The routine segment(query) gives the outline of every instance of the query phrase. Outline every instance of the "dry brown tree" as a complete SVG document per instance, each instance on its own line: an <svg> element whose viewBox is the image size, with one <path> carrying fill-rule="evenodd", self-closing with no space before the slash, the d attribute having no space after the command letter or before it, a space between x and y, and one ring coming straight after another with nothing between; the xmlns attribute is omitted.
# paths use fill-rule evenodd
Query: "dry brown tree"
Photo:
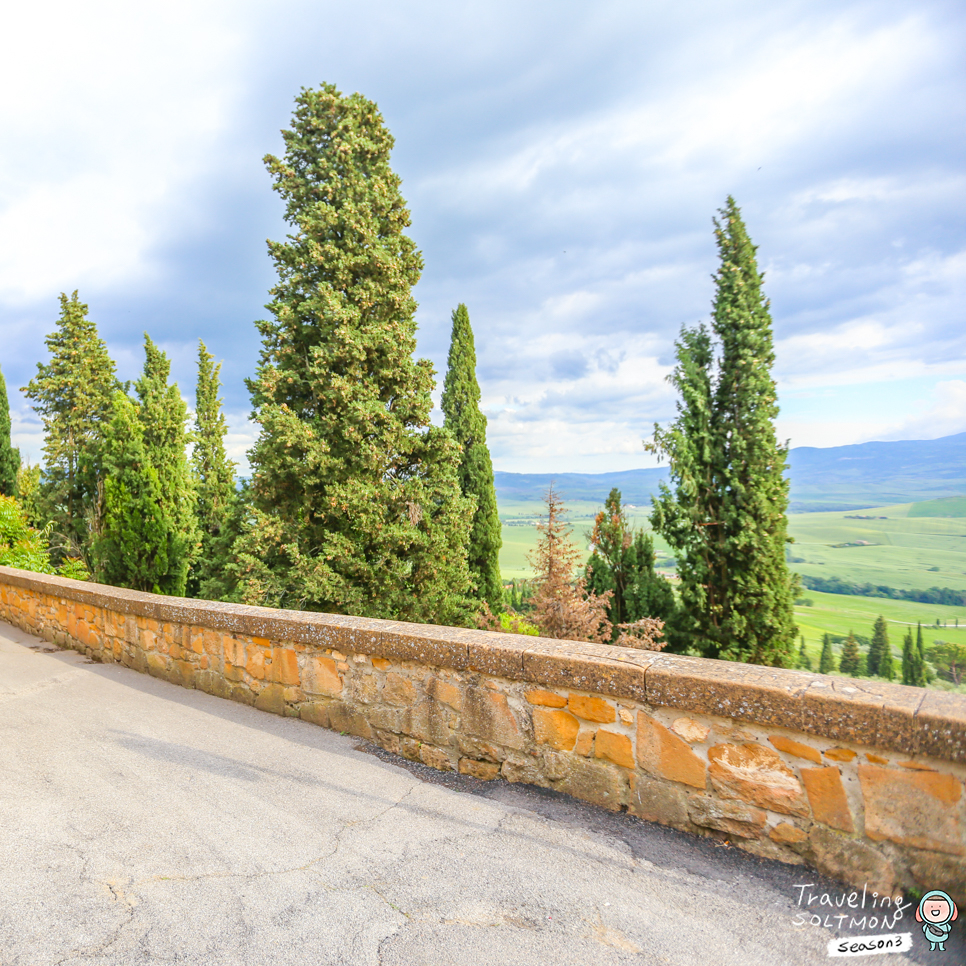
<svg viewBox="0 0 966 966"><path fill-rule="evenodd" d="M580 561L581 553L571 539L563 516L566 512L563 502L551 485L545 497L548 518L537 525L540 535L537 548L527 557L536 574L533 600L534 610L527 618L540 629L541 635L551 638L611 643L612 626L607 617L607 607L613 592L607 590L602 596L586 590L583 576L574 582L573 575Z"/></svg>

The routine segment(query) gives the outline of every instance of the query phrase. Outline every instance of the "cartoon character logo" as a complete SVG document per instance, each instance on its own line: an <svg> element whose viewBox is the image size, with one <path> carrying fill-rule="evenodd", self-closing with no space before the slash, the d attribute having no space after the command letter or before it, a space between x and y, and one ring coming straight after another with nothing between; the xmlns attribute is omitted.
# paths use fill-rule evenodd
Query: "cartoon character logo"
<svg viewBox="0 0 966 966"><path fill-rule="evenodd" d="M951 930L951 923L958 918L958 910L955 903L946 892L939 890L929 891L921 900L916 915L917 921L921 922L924 936L930 944L930 951L940 950L945 951L944 944L948 937Z"/></svg>

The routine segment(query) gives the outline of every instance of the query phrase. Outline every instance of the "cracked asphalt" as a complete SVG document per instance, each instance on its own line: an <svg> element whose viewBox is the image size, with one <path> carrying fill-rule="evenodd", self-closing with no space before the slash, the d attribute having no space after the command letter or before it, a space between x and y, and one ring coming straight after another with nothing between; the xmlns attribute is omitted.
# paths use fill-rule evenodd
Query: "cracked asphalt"
<svg viewBox="0 0 966 966"><path fill-rule="evenodd" d="M839 894L846 888L802 868L785 866L534 788L437 773L349 737L178 687L119 666L97 664L0 623L0 962L4 966L96 966L167 963L261 966L396 966L487 966L653 964L762 966L826 962L831 929L797 924L798 883ZM964 963L961 930L946 953L929 953L908 919L900 931L913 930L914 951L886 962Z"/></svg>

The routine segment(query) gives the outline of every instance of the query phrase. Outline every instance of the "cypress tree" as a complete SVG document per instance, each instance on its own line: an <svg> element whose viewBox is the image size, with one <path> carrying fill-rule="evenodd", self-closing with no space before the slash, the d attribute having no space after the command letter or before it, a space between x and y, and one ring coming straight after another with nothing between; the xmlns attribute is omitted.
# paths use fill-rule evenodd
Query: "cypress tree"
<svg viewBox="0 0 966 966"><path fill-rule="evenodd" d="M914 644L911 627L905 635L903 641L903 648L901 665L902 675L902 684L911 686L915 684L915 673Z"/></svg>
<svg viewBox="0 0 966 966"><path fill-rule="evenodd" d="M227 426L222 410L222 402L219 396L221 363L214 365L214 357L199 339L198 372L196 395L194 443L192 466L195 489L197 496L196 515L200 537L199 554L190 574L189 587L190 595L219 600L231 594L232 582L226 570L231 550L227 532L237 499L235 483L235 464L228 459L225 449Z"/></svg>
<svg viewBox="0 0 966 966"><path fill-rule="evenodd" d="M812 670L812 665L811 660L806 650L804 635L801 635L800 642L800 647L798 655L798 668L806 670Z"/></svg>
<svg viewBox="0 0 966 966"><path fill-rule="evenodd" d="M18 493L17 484L17 476L20 465L20 457L19 450L13 448L11 440L11 421L9 409L9 401L2 371L0 371L0 495L17 497Z"/></svg>
<svg viewBox="0 0 966 966"><path fill-rule="evenodd" d="M445 428L452 433L460 447L458 475L462 494L475 503L468 550L468 565L476 586L477 597L486 601L494 614L499 613L503 605L503 591L499 565L499 554L502 543L502 533L497 504L491 459L486 440L486 418L479 408L480 391L476 375L476 359L474 339L467 308L462 302L452 314L452 329L447 370L441 401Z"/></svg>
<svg viewBox="0 0 966 966"><path fill-rule="evenodd" d="M853 677L858 676L861 668L862 658L858 645L850 629L849 634L843 646L840 657L839 668L840 673Z"/></svg>
<svg viewBox="0 0 966 966"><path fill-rule="evenodd" d="M139 400L138 417L141 426L146 465L150 465L156 473L160 491L160 508L167 544L164 554L169 570L165 573L157 573L158 593L176 596L185 596L188 570L197 553L199 538L195 516L195 492L186 451L188 439L186 434L187 408L176 384L168 384L170 365L168 358L145 333L145 363L142 375L134 385Z"/></svg>
<svg viewBox="0 0 966 966"><path fill-rule="evenodd" d="M61 313L56 330L44 340L52 356L48 364L38 364L38 373L24 390L43 422L45 435L43 471L39 499L43 514L53 525L51 548L55 558L77 555L89 562L89 550L92 536L97 530L98 487L102 480L98 467L97 451L105 424L111 417L113 396L120 386L115 374L115 366L93 323L87 318L88 306L80 302L76 290L69 300L65 294L60 295Z"/></svg>
<svg viewBox="0 0 966 966"><path fill-rule="evenodd" d="M283 132L286 157L265 159L294 231L285 242L268 243L280 279L272 291L271 320L257 323L264 342L256 377L248 382L261 432L251 453L253 505L249 527L238 543L240 590L246 602L376 617L473 624L466 601L471 587L466 553L474 506L460 492L457 445L448 431L429 425L434 370L428 360L415 361L415 302L410 292L422 269L421 257L404 231L411 221L388 158L394 143L374 103L357 94L344 96L331 84L299 94L291 129Z"/></svg>
<svg viewBox="0 0 966 966"><path fill-rule="evenodd" d="M887 636L880 657L878 673L880 677L890 681L894 680L896 671L890 645Z"/></svg>
<svg viewBox="0 0 966 966"><path fill-rule="evenodd" d="M917 633L916 642L913 648L912 655L912 679L911 683L915 686L922 687L926 687L926 674L924 644L921 625L920 621L917 626Z"/></svg>
<svg viewBox="0 0 966 966"><path fill-rule="evenodd" d="M716 364L711 335L704 326L683 330L677 345L677 365L671 380L681 394L678 418L667 431L656 425L651 450L668 459L675 491L662 484L651 518L654 529L665 537L678 559L683 625L697 648L707 656L783 667L794 662L795 625L792 607L800 585L786 564L788 483L784 476L788 448L777 443L774 424L778 411L775 383L771 376L774 355L771 320L753 247L734 201L730 196L715 223L720 263L716 276L711 328L719 342L720 361Z"/></svg>
<svg viewBox="0 0 966 966"><path fill-rule="evenodd" d="M144 429L135 404L123 392L117 392L112 405L113 417L106 430L101 456L105 476L103 490L102 526L93 543L92 553L95 563L95 579L99 582L146 592L163 593L170 584L172 563L168 555L175 542L172 538L172 521L165 508L165 500L158 472L150 460L144 438Z"/></svg>
<svg viewBox="0 0 966 966"><path fill-rule="evenodd" d="M819 673L828 674L834 670L834 656L830 634L826 633L823 636L823 645L820 657L819 668Z"/></svg>
<svg viewBox="0 0 966 966"><path fill-rule="evenodd" d="M884 617L879 615L874 623L873 632L867 659L867 670L869 676L881 676L881 666L884 654L888 646L888 639L887 626Z"/></svg>

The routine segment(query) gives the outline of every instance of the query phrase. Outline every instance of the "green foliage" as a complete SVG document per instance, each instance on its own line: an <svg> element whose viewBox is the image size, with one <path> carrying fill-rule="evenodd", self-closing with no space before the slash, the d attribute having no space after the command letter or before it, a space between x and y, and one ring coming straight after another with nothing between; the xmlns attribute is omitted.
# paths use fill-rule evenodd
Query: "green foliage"
<svg viewBox="0 0 966 966"><path fill-rule="evenodd" d="M902 683L910 686L925 687L927 682L927 676L921 622L917 630L917 636L915 641L910 628L905 637L902 660Z"/></svg>
<svg viewBox="0 0 966 966"><path fill-rule="evenodd" d="M490 453L486 441L486 418L479 408L480 391L476 375L476 359L474 339L467 308L462 302L452 314L452 329L447 370L441 401L445 428L452 433L460 447L458 475L462 494L475 503L468 550L468 565L476 586L476 593L496 614L502 606L502 585L499 563L499 554L502 543L502 530L499 518Z"/></svg>
<svg viewBox="0 0 966 966"><path fill-rule="evenodd" d="M9 401L2 371L0 371L0 495L17 496L17 476L20 465L20 457L19 450L13 448L11 441L11 420L9 410Z"/></svg>
<svg viewBox="0 0 966 966"><path fill-rule="evenodd" d="M42 530L30 526L24 509L15 497L0 494L0 565L39 573L52 574L83 580L87 579L89 575L81 560L69 558L58 568L51 563L48 541L50 526Z"/></svg>
<svg viewBox="0 0 966 966"><path fill-rule="evenodd" d="M862 656L860 652L858 644L851 632L845 642L840 656L839 669L840 673L853 677L860 676L862 669Z"/></svg>
<svg viewBox="0 0 966 966"><path fill-rule="evenodd" d="M820 657L819 668L819 673L826 674L831 673L834 669L834 656L831 639L830 635L826 633L823 637L823 645Z"/></svg>
<svg viewBox="0 0 966 966"><path fill-rule="evenodd" d="M805 639L803 634L800 640L800 647L798 657L797 665L799 669L812 671L812 663L811 659L807 653L805 645Z"/></svg>
<svg viewBox="0 0 966 966"><path fill-rule="evenodd" d="M539 636L539 630L535 625L528 622L517 614L505 612L501 612L498 616L500 627L504 632L532 636Z"/></svg>
<svg viewBox="0 0 966 966"><path fill-rule="evenodd" d="M285 243L268 243L279 277L268 308L273 319L256 323L264 341L256 377L248 382L261 432L252 453L252 514L237 545L241 592L246 602L385 618L472 624L467 547L474 506L460 491L458 448L449 431L429 425L434 370L428 360L415 361L415 302L410 294L423 266L420 255L404 231L411 221L388 158L393 142L374 103L357 94L342 96L332 84L299 94L291 130L284 131L285 157L265 159L294 231Z"/></svg>
<svg viewBox="0 0 966 966"><path fill-rule="evenodd" d="M590 538L591 554L585 569L585 584L590 592L602 596L609 590L612 594L608 606L608 619L613 626L612 637L616 640L620 633L619 625L650 617L669 623L677 617L674 593L668 580L655 572L653 542L651 535L629 525L619 489L613 487L605 503L604 509L597 513Z"/></svg>
<svg viewBox="0 0 966 966"><path fill-rule="evenodd" d="M783 477L788 449L777 443L773 421L778 413L775 383L771 376L774 355L770 315L752 245L733 199L729 197L715 232L720 257L712 319L720 361L707 328L683 329L677 345L677 366L671 378L680 395L677 420L666 431L656 426L651 450L669 459L674 491L662 483L660 496L653 500L652 524L676 554L681 582L682 628L705 656L785 667L793 662L796 631L792 603L799 594L797 578L786 564L788 481Z"/></svg>
<svg viewBox="0 0 966 966"><path fill-rule="evenodd" d="M885 652L889 647L886 619L880 615L876 619L873 629L873 633L867 657L867 672L869 676L882 676L881 667Z"/></svg>
<svg viewBox="0 0 966 966"><path fill-rule="evenodd" d="M929 660L936 668L940 676L951 681L958 686L966 681L966 645L958 642L936 641L928 651Z"/></svg>
<svg viewBox="0 0 966 966"><path fill-rule="evenodd" d="M221 364L215 365L204 343L199 340L198 375L196 390L194 445L192 460L194 486L197 497L196 516L200 537L200 549L189 578L189 594L207 599L222 600L232 596L235 581L229 576L232 546L237 533L230 533L232 517L236 514L238 497L235 485L235 464L228 459L224 446L227 427L219 397Z"/></svg>
<svg viewBox="0 0 966 966"><path fill-rule="evenodd" d="M17 476L17 490L18 498L26 516L27 521L30 526L41 530L46 524L43 515L40 490L41 478L41 470L39 465L32 465L29 461L21 464Z"/></svg>
<svg viewBox="0 0 966 966"><path fill-rule="evenodd" d="M171 584L172 563L169 558L169 552L174 542L171 538L172 522L165 512L163 492L158 472L150 461L144 439L144 431L136 405L123 393L117 392L113 405L113 418L107 429L102 455L105 474L101 532L95 539L92 549L97 582L153 593L164 593Z"/></svg>
<svg viewBox="0 0 966 966"><path fill-rule="evenodd" d="M40 490L41 514L52 522L53 551L56 558L79 556L90 564L89 550L92 538L99 528L98 513L100 475L98 451L105 423L110 419L113 394L120 388L113 363L93 323L87 318L88 306L79 302L76 290L69 300L65 294L60 295L61 314L55 331L45 339L51 357L48 364L38 364L38 373L24 390L43 422L45 434L43 472Z"/></svg>

